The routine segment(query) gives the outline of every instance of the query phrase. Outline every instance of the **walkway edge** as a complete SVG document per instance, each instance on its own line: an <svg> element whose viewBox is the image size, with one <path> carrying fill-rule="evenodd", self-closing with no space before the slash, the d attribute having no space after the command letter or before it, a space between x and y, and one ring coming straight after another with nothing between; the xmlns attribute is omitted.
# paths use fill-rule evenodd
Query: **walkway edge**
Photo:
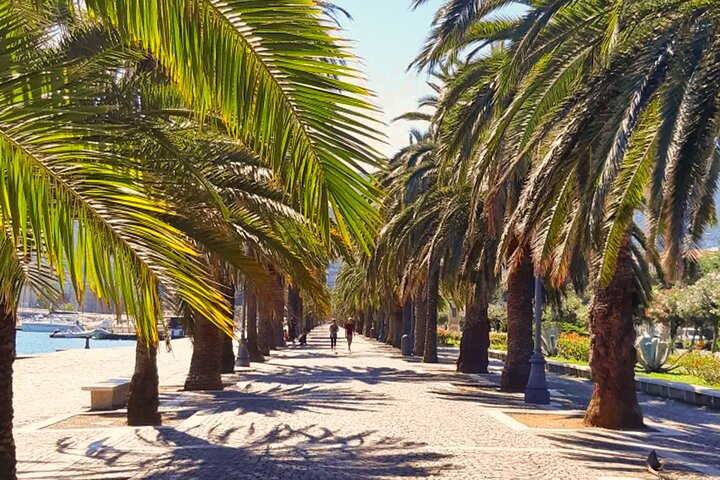
<svg viewBox="0 0 720 480"><path fill-rule="evenodd" d="M693 405L708 407L713 409L720 410L720 390L688 384L668 381L640 376L636 376L636 389L651 396L676 400ZM591 367L565 363L547 359L546 369L550 372L592 380ZM489 350L489 356L494 359L504 361L508 353L500 350Z"/></svg>

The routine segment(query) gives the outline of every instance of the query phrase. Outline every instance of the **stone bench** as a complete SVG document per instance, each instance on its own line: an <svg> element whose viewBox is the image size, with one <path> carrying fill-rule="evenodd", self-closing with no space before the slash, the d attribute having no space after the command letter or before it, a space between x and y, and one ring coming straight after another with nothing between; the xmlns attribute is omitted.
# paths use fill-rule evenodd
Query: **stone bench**
<svg viewBox="0 0 720 480"><path fill-rule="evenodd" d="M91 410L110 410L125 407L129 393L130 379L112 379L102 382L82 387L82 391L91 391Z"/></svg>

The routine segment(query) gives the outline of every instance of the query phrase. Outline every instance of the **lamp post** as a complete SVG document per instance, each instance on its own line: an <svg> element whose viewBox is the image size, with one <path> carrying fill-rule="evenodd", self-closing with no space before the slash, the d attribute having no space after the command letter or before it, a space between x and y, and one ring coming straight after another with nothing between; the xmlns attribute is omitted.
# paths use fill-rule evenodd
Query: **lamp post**
<svg viewBox="0 0 720 480"><path fill-rule="evenodd" d="M530 359L531 370L525 394L525 403L536 404L550 404L550 399L545 372L545 360L542 352L541 337L542 303L543 286L541 278L539 276L535 278L535 350Z"/></svg>
<svg viewBox="0 0 720 480"><path fill-rule="evenodd" d="M245 284L243 287L242 302L241 331L241 335L237 358L235 365L238 367L250 367L250 356L247 347L246 327L247 315L247 288Z"/></svg>

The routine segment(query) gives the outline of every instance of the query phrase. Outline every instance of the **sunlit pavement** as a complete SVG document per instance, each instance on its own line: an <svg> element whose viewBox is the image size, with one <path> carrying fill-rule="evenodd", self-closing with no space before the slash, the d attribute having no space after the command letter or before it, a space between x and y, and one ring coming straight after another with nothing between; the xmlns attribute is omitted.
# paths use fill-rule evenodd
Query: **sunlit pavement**
<svg viewBox="0 0 720 480"><path fill-rule="evenodd" d="M184 411L185 421L162 428L42 429L49 421L29 425L17 433L20 478L125 479L366 479L401 478L504 479L591 479L658 478L645 470L644 459L653 447L668 464L668 478L713 478L720 473L720 413L643 397L644 410L655 429L652 433L629 433L528 429L505 414L525 410L521 395L502 395L496 388L500 364L495 364L491 375L455 375L452 350L441 350L442 364L426 365L400 357L398 350L358 336L349 354L341 337L336 354L332 351L323 326L309 337L308 347L290 347L274 353L268 362L226 377L228 386L223 392L183 393L170 386L162 387L162 409ZM581 411L589 391L588 383L551 377L552 411Z"/></svg>

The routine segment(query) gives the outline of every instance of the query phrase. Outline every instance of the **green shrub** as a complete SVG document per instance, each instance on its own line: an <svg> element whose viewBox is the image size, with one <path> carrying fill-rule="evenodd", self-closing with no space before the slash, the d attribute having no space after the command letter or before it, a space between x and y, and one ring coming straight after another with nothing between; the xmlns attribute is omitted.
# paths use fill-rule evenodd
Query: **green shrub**
<svg viewBox="0 0 720 480"><path fill-rule="evenodd" d="M577 334L581 336L585 336L589 335L588 329L581 325L572 324L572 323L561 322L557 324L561 333L568 333L568 334L572 333Z"/></svg>
<svg viewBox="0 0 720 480"><path fill-rule="evenodd" d="M437 340L439 346L456 346L460 344L461 333L457 332L449 331L443 328L437 328Z"/></svg>
<svg viewBox="0 0 720 480"><path fill-rule="evenodd" d="M507 351L507 334L503 333L492 332L490 335L490 349L500 350Z"/></svg>
<svg viewBox="0 0 720 480"><path fill-rule="evenodd" d="M590 350L590 338L576 333L561 333L558 342L558 356L562 358L583 362L589 362Z"/></svg>
<svg viewBox="0 0 720 480"><path fill-rule="evenodd" d="M720 360L710 355L704 354L697 352L691 352L679 358L678 363L688 374L695 376L710 384L720 384Z"/></svg>
<svg viewBox="0 0 720 480"><path fill-rule="evenodd" d="M496 328L499 326L499 331L506 331L506 311L505 307L497 304L490 304L488 310L488 315L490 322L492 328Z"/></svg>

